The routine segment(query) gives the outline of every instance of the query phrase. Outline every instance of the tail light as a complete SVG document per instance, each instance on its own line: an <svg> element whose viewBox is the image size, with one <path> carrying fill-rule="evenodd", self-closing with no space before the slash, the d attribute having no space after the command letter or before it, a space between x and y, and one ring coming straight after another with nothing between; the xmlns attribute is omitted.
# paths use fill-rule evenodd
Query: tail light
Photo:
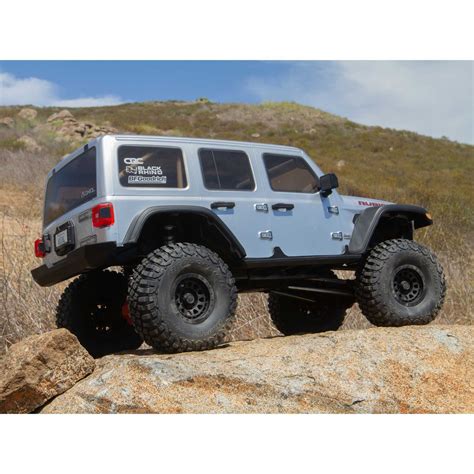
<svg viewBox="0 0 474 474"><path fill-rule="evenodd" d="M114 209L112 203L102 203L97 205L92 208L92 223L94 227L98 228L102 228L107 227L113 225L115 221L114 214Z"/></svg>
<svg viewBox="0 0 474 474"><path fill-rule="evenodd" d="M40 237L39 239L36 239L34 243L35 255L38 258L44 258L46 255L45 246L43 241Z"/></svg>

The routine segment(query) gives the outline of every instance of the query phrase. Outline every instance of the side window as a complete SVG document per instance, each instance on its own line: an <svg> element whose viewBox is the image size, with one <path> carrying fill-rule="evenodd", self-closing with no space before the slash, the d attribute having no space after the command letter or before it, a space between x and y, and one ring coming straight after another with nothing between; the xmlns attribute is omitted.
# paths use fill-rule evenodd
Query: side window
<svg viewBox="0 0 474 474"><path fill-rule="evenodd" d="M198 153L205 187L210 190L223 190L252 191L256 188L248 156L243 151L203 149L200 149Z"/></svg>
<svg viewBox="0 0 474 474"><path fill-rule="evenodd" d="M319 189L318 184L318 178L303 158L297 156L293 156L274 154L264 154L263 159L272 191L287 192L314 193Z"/></svg>
<svg viewBox="0 0 474 474"><path fill-rule="evenodd" d="M118 147L119 180L122 186L126 186L164 188L185 188L187 185L182 152L180 148L173 148L146 146L131 146L127 145Z"/></svg>

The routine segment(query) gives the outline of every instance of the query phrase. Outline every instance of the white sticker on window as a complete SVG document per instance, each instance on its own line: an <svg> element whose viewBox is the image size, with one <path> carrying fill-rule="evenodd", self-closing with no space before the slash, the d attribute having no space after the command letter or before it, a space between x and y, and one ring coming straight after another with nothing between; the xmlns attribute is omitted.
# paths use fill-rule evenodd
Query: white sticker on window
<svg viewBox="0 0 474 474"><path fill-rule="evenodd" d="M167 177L165 176L142 176L130 175L132 176L128 176L128 183L131 184L141 184L139 183L148 184L166 184L167 182Z"/></svg>

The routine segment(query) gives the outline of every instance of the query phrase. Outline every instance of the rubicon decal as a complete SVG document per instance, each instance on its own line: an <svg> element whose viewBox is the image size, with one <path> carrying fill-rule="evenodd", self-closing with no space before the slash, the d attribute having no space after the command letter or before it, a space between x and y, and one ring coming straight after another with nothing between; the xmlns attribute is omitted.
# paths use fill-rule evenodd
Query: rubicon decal
<svg viewBox="0 0 474 474"><path fill-rule="evenodd" d="M359 200L358 203L359 205L364 206L379 207L384 205L384 203L375 202L363 201Z"/></svg>

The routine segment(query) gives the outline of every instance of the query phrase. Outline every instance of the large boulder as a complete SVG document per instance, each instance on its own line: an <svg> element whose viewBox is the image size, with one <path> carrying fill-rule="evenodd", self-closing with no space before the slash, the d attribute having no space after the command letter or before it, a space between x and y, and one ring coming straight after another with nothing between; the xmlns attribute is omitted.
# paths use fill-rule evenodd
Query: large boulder
<svg viewBox="0 0 474 474"><path fill-rule="evenodd" d="M69 110L65 109L59 112L55 113L54 113L47 118L47 122L49 123L57 121L73 121L75 120L72 114Z"/></svg>
<svg viewBox="0 0 474 474"><path fill-rule="evenodd" d="M116 133L118 131L114 128L109 126L99 126L91 123L78 121L72 114L71 112L66 109L51 115L47 118L47 126L55 132L60 140L67 140L76 141L84 139L91 139L103 135Z"/></svg>
<svg viewBox="0 0 474 474"><path fill-rule="evenodd" d="M35 109L29 108L22 108L18 113L18 117L24 120L30 121L35 119L37 117L38 113Z"/></svg>
<svg viewBox="0 0 474 474"><path fill-rule="evenodd" d="M27 135L24 135L16 140L28 151L34 153L41 151L41 146L37 143L35 139Z"/></svg>
<svg viewBox="0 0 474 474"><path fill-rule="evenodd" d="M5 118L0 119L0 128L13 128L15 123L13 118L9 117L3 117Z"/></svg>
<svg viewBox="0 0 474 474"><path fill-rule="evenodd" d="M0 360L0 413L27 413L33 411L55 396L64 392L69 389L77 382L92 372L95 366L95 361L79 343L76 337L65 329L59 329L43 334L29 337L10 347L8 352Z"/></svg>
<svg viewBox="0 0 474 474"><path fill-rule="evenodd" d="M380 328L268 339L234 343L212 351L166 355L157 354L150 350L104 357L98 361L94 373L41 409L43 413L272 413L468 413L474 411L474 393L473 326L433 326L424 327Z"/></svg>

